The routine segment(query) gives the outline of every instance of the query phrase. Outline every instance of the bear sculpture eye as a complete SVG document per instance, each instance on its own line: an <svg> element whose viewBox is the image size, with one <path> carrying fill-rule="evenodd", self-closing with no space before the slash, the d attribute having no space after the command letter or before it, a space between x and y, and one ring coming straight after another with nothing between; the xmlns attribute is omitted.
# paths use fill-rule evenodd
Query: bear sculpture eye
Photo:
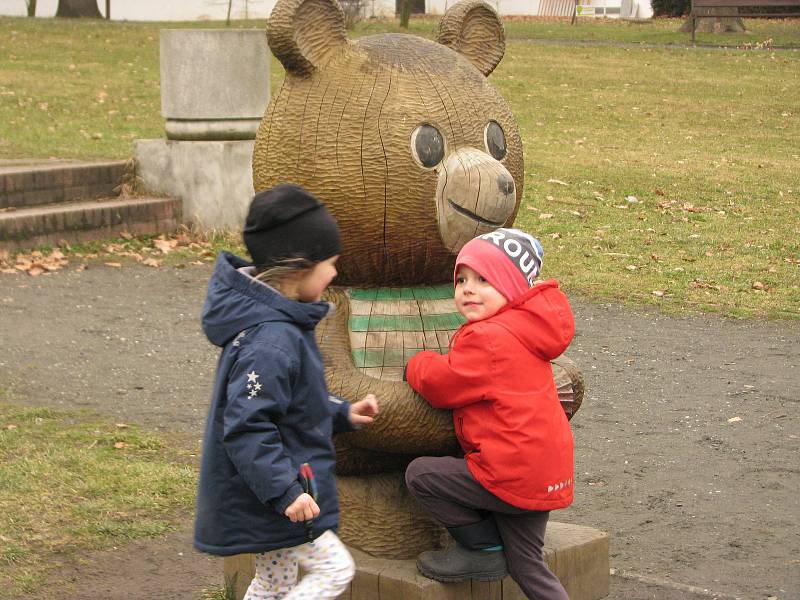
<svg viewBox="0 0 800 600"><path fill-rule="evenodd" d="M413 154L423 167L427 168L431 168L437 165L442 159L444 155L444 141L439 131L431 125L427 124L422 124L416 128L412 135L411 144Z"/></svg>
<svg viewBox="0 0 800 600"><path fill-rule="evenodd" d="M507 152L505 136L502 127L495 121L489 121L485 130L485 142L487 150L496 160L501 160L505 157Z"/></svg>

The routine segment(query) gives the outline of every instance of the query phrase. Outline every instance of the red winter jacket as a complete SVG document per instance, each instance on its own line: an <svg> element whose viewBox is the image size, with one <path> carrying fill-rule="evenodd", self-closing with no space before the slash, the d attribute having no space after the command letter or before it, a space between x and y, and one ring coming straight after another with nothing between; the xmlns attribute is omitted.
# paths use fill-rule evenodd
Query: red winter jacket
<svg viewBox="0 0 800 600"><path fill-rule="evenodd" d="M465 323L454 336L449 353L445 356L429 351L418 353L408 363L406 374L409 384L434 407L453 410L454 426L471 474L488 490L508 503L520 508L545 511L569 506L573 498L573 439L566 415L559 402L550 363L566 349L574 335L574 321L568 301L555 280L540 283L487 319Z"/></svg>

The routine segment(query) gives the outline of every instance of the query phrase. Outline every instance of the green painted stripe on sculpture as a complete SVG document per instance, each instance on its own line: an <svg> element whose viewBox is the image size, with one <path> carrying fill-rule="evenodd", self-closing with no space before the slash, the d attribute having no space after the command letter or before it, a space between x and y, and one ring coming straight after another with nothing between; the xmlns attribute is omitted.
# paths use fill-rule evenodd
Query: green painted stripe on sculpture
<svg viewBox="0 0 800 600"><path fill-rule="evenodd" d="M412 356L424 350L423 348L389 349L379 349L356 349L352 351L355 367L359 369L377 367L401 367L405 366ZM431 349L439 353L446 353L448 349L446 348Z"/></svg>
<svg viewBox="0 0 800 600"><path fill-rule="evenodd" d="M359 315L351 316L349 320L349 330L355 332L402 331L413 331L454 330L459 328L465 319L458 313L449 314L414 316L380 315Z"/></svg>
<svg viewBox="0 0 800 600"><path fill-rule="evenodd" d="M355 365L358 368L380 367L384 365L384 350L382 349L356 349L352 351Z"/></svg>
<svg viewBox="0 0 800 600"><path fill-rule="evenodd" d="M426 286L410 288L372 288L368 289L350 288L348 291L350 297L355 300L406 300L423 299L428 300L449 299L453 298L453 289L451 285L443 285L439 286Z"/></svg>
<svg viewBox="0 0 800 600"><path fill-rule="evenodd" d="M423 315L422 318L424 330L453 330L458 328L466 320L458 313L451 313L449 314L427 315Z"/></svg>

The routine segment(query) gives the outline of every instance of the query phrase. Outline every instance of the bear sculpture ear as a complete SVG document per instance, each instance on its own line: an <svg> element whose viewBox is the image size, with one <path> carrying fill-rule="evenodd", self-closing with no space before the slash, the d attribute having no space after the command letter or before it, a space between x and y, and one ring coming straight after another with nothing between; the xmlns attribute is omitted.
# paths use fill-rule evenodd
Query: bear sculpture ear
<svg viewBox="0 0 800 600"><path fill-rule="evenodd" d="M482 0L461 0L447 9L439 25L437 42L449 47L463 55L487 77L501 61L505 51L505 35L503 25L494 9Z"/></svg>
<svg viewBox="0 0 800 600"><path fill-rule="evenodd" d="M267 38L271 50L287 70L299 75L307 75L326 62L337 49L348 43L345 28L344 14L337 0L278 0L270 16L267 26Z"/></svg>

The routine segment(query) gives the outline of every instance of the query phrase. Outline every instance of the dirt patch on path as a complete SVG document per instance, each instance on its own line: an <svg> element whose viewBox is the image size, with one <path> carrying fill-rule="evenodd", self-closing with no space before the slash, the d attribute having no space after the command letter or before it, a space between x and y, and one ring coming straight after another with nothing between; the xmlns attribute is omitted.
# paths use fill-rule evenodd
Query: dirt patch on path
<svg viewBox="0 0 800 600"><path fill-rule="evenodd" d="M588 391L584 406L572 422L576 444L576 498L574 506L553 516L558 520L589 525L611 533L613 565L621 574L613 579L612 599L722 597L790 599L800 597L800 477L797 458L800 419L796 411L800 397L800 322L733 321L711 316L667 316L572 298L578 333L569 353L584 370ZM202 433L217 355L200 330L199 315L211 266L153 269L131 264L118 269L92 264L83 272L68 270L44 277L0 276L0 389L8 389L14 402L58 408L87 408L161 432L172 432L195 449ZM221 565L192 551L188 529L162 540L141 541L108 553L96 553L60 572L73 598L196 598L201 590L221 580Z"/></svg>

